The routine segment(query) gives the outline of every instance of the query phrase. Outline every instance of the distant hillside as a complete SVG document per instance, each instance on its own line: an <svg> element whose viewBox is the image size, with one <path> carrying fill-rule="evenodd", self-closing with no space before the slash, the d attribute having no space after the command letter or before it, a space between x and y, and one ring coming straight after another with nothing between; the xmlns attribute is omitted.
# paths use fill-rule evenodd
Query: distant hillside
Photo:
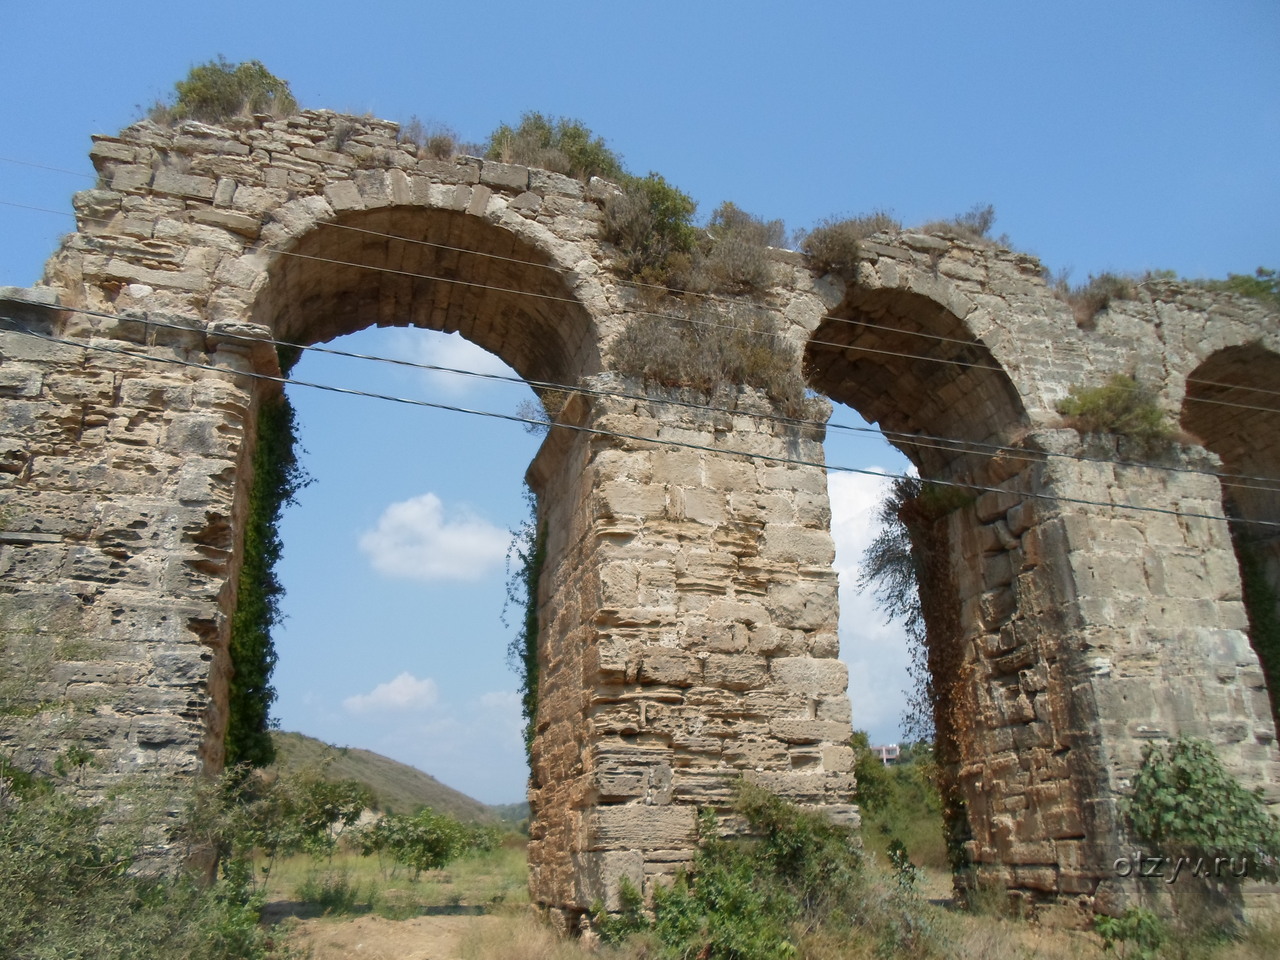
<svg viewBox="0 0 1280 960"><path fill-rule="evenodd" d="M354 779L368 785L375 795L377 808L386 812L411 813L425 805L463 820L489 822L499 820L499 814L484 804L443 784L418 769L367 750L355 748L337 748L300 733L273 731L271 735L277 751L277 760L273 768L292 770L302 767L322 767L327 780Z"/></svg>

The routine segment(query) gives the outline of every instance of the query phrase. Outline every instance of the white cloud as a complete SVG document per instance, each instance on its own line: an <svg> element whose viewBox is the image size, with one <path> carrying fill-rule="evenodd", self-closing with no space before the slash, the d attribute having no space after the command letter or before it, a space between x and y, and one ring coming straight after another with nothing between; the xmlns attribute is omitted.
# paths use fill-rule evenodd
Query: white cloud
<svg viewBox="0 0 1280 960"><path fill-rule="evenodd" d="M445 580L477 580L498 569L504 561L510 537L508 532L465 510L455 510L447 518L442 500L432 492L391 504L379 518L376 528L361 534L359 545L377 571L388 576L430 581Z"/></svg>
<svg viewBox="0 0 1280 960"><path fill-rule="evenodd" d="M418 363L504 376L519 376L516 372L496 356L457 334L424 333L417 331L402 331L402 336L397 338L397 353L405 359ZM469 393L485 385L486 380L450 373L422 370L423 379L433 390L456 397Z"/></svg>
<svg viewBox="0 0 1280 960"><path fill-rule="evenodd" d="M880 530L876 514L891 481L859 474L830 474L828 479L832 513L832 532L836 548L836 567L840 580L840 621L841 655L849 670L849 690L855 728L868 730L874 743L897 741L899 720L906 704L905 689L911 684L906 669L910 659L904 631L899 623L887 623L870 592L859 592L856 587L863 553Z"/></svg>
<svg viewBox="0 0 1280 960"><path fill-rule="evenodd" d="M392 680L378 685L368 693L354 695L343 700L343 707L350 714L359 715L373 713L421 711L434 705L438 699L438 686L431 678L419 679L407 672L402 672Z"/></svg>

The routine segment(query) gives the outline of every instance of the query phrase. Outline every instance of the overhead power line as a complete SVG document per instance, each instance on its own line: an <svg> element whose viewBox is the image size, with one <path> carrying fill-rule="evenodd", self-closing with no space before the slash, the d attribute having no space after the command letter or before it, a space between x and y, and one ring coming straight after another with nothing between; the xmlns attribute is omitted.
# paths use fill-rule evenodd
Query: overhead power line
<svg viewBox="0 0 1280 960"><path fill-rule="evenodd" d="M284 385L293 385L342 394L550 428L559 428L577 432L654 445L688 449L725 456L741 456L749 459L873 477L886 480L914 479L905 475L841 465L832 465L803 459L624 433L585 426L468 408L419 399L407 398L248 371L241 371L170 357L165 357L99 344L91 344L48 335L27 329L11 318L3 317L14 332L49 342L90 351L110 353L148 361L214 372L225 376L242 377ZM1025 499L1090 506L1134 512L1167 515L1188 519L1203 519L1231 523L1280 528L1280 521L1250 520L1223 515L1174 510L1169 508L1115 503L937 479L928 482L975 492L989 492L1010 495Z"/></svg>
<svg viewBox="0 0 1280 960"><path fill-rule="evenodd" d="M661 398L615 390L603 390L582 386L440 366L417 361L359 353L313 344L307 344L219 331L220 337L428 371L527 386L534 389L647 402L656 401L716 413L722 413L797 426L881 436L902 445L963 455L972 454L989 457L1001 455L1028 462L1052 458L1215 477L1228 486L1239 489L1272 490L1280 487L1255 485L1238 481L1252 481L1263 484L1280 484L1280 478L1222 472L1190 467L1045 451L918 433L908 433L842 424L835 424L778 414L740 410L675 398ZM124 319L154 327L204 335L208 332L200 328L144 317L131 317L80 308L57 308L70 312L113 321ZM14 298L10 301L33 306L47 306L38 302Z"/></svg>
<svg viewBox="0 0 1280 960"><path fill-rule="evenodd" d="M581 302L575 298L432 275L272 248L272 252L290 257L426 280L581 306ZM321 226L353 231L385 239L440 248L486 258L550 270L563 279L566 272L553 265L342 224L322 222ZM1000 365L810 338L805 343L865 353L960 366L966 369L981 369L1008 375ZM825 314L821 320L966 346L987 347L981 340L959 338ZM653 319L672 320L706 328L737 329L731 325L675 314L646 311L631 311L632 315ZM1280 408L1261 406L1187 394L1185 400L1264 412L1280 412ZM1187 382L1280 396L1280 390L1192 378L1187 378ZM691 292L618 278L616 282L688 296ZM75 213L0 201L4 205L74 217ZM75 174L74 171L0 157L0 160ZM733 299L694 291L692 295L726 303L738 303ZM777 340L791 339L785 334L753 331L757 335L770 336ZM84 216L80 220L109 223L111 218ZM780 311L764 305L755 305L758 309L777 315Z"/></svg>
<svg viewBox="0 0 1280 960"><path fill-rule="evenodd" d="M1239 489L1280 489L1272 486L1258 486L1238 481L1253 481L1263 484L1280 484L1280 478L1223 472L1192 467L1046 451L925 434L882 430L876 427L835 424L772 413L739 410L676 398L661 398L660 402L716 413L721 413L796 426L880 436L902 445L963 455L972 454L989 457L1002 455L1028 462L1052 458L1215 477L1227 485ZM220 337L366 361L377 362L426 371L527 386L534 389L647 402L660 399L647 394L637 394L616 390L603 390L583 386L447 367L418 361L352 352L316 344L306 344L221 331ZM204 335L203 329L147 317L131 317L80 308L58 308L74 313L112 321L125 319L154 327ZM12 298L11 302L45 306L35 301Z"/></svg>

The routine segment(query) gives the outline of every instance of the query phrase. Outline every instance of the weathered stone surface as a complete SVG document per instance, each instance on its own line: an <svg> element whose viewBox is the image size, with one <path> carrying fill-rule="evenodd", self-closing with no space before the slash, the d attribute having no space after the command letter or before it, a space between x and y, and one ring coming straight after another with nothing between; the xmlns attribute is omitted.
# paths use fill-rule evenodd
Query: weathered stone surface
<svg viewBox="0 0 1280 960"><path fill-rule="evenodd" d="M530 789L532 898L572 920L600 896L613 907L623 877L650 889L692 858L698 807L727 805L739 773L845 822L855 822L846 668L836 658L836 586L821 436L828 407L812 405L809 425L758 417L777 410L751 388L701 393L650 388L612 373L611 344L653 306L615 276L598 235L602 204L616 187L474 158L415 159L385 122L310 111L284 122L261 117L230 129L189 123L171 131L146 122L95 143L92 158L110 187L76 194L81 225L49 262L45 289L0 288L5 316L71 346L0 329L0 592L22 616L41 617L77 641L43 680L86 702L109 704L78 728L95 757L84 790L139 769L184 776L221 767L228 673L227 626L234 611L254 410L277 386L244 374L279 375L271 338L315 344L378 322L459 331L533 380L591 388L566 405L562 420L598 433L552 428L529 471L548 545L538 604L543 665ZM926 533L940 560L926 571L926 618L935 641L934 677L950 694L939 720L943 774L969 811L970 853L979 876L1041 898L1083 896L1123 904L1109 865L1126 838L1118 807L1149 741L1189 732L1211 738L1232 770L1280 802L1274 723L1248 626L1217 470L1249 476L1280 477L1280 416L1239 400L1280 383L1280 330L1276 316L1236 298L1153 281L1082 328L1046 287L1035 259L957 238L912 233L867 241L855 284L811 275L799 254L777 253L770 302L817 389L891 431L924 478L955 485L924 506ZM1202 445L1174 443L1153 466L1126 441L1078 435L1055 411L1067 391L1138 369ZM0 749L56 756L64 729L36 718L0 724ZM1227 487L1250 533L1269 533L1280 512L1274 489ZM1258 535L1269 582L1280 583L1280 541ZM186 368L98 350L106 346L192 363ZM916 434L965 440L966 446L913 443Z"/></svg>

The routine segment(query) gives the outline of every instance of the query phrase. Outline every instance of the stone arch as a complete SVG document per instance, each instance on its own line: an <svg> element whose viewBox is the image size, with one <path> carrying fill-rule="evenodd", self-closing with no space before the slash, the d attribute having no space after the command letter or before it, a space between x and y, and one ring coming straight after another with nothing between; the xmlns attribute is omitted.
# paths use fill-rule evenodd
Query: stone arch
<svg viewBox="0 0 1280 960"><path fill-rule="evenodd" d="M1028 422L1017 389L983 342L947 304L945 291L935 291L932 296L905 287L864 289L855 285L815 330L804 354L809 381L813 388L859 412L866 420L879 424L887 439L915 464L925 479L961 479L981 484L989 457L964 453L972 445L1007 444ZM929 436L955 439L955 444L933 444ZM921 442L910 442L910 436L922 434Z"/></svg>
<svg viewBox="0 0 1280 960"><path fill-rule="evenodd" d="M370 326L404 325L455 333L492 352L529 380L563 384L600 367L593 320L565 281L560 269L545 253L504 228L458 211L416 207L388 207L350 213L318 222L298 240L275 255L260 282L250 318L272 329L277 339L309 345Z"/></svg>
<svg viewBox="0 0 1280 960"><path fill-rule="evenodd" d="M1045 844L1085 835L1082 824L1017 823L1005 813L1027 803L1029 790L1055 784L1050 817L1065 820L1064 810L1082 802L1062 760L1071 750L1070 722L1049 701L1050 678L1063 680L1050 630L1026 604L1036 563L1022 545L1045 519L1035 504L1019 495L1035 486L1044 459L1034 444L1025 444L1030 421L1017 386L996 356L955 309L972 316L974 308L943 280L897 269L898 284L854 285L815 331L805 353L810 385L881 426L887 439L915 464L926 487L902 512L921 566L917 570L935 710L936 745L944 797L944 830L954 865L976 872L976 878L1033 898L1083 890L1087 881L1059 876L1056 856ZM975 883L975 875L959 874L961 883ZM929 488L928 480L958 485Z"/></svg>
<svg viewBox="0 0 1280 960"><path fill-rule="evenodd" d="M1221 481L1225 512L1241 521L1232 526L1232 541L1241 567L1243 592L1250 617L1251 633L1266 683L1254 682L1254 697L1265 696L1269 689L1271 714L1280 724L1280 650L1265 651L1259 647L1259 632L1275 630L1269 624L1280 624L1280 530L1259 523L1280 523L1280 397L1275 393L1280 382L1280 354L1258 342L1219 348L1196 367L1186 379L1186 391L1181 414L1181 426L1220 459L1224 476Z"/></svg>

